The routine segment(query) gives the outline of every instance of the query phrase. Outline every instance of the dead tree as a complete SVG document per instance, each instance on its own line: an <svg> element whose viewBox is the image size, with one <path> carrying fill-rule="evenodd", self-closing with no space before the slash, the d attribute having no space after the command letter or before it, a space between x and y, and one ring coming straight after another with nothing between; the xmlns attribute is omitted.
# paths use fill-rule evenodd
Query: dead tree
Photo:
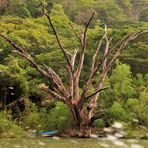
<svg viewBox="0 0 148 148"><path fill-rule="evenodd" d="M100 92L108 88L103 86L105 79L110 68L111 68L123 49L127 46L130 41L132 41L141 35L148 32L148 30L137 32L129 35L125 37L113 46L113 48L110 48L111 39L108 38L107 31L107 27L105 24L105 29L101 39L98 44L97 48L95 49L91 64L89 77L86 83L83 87L81 94L79 85L80 81L80 77L84 63L87 39L87 32L90 24L95 14L93 12L90 18L86 24L83 32L81 36L77 33L73 25L71 23L70 25L76 37L80 43L79 51L75 50L72 55L65 49L61 43L60 39L56 30L48 13L45 13L50 26L52 29L60 49L62 52L67 63L66 68L68 73L69 79L69 84L67 89L64 84L58 75L55 71L44 64L44 68L41 68L29 54L23 48L19 46L15 43L8 37L1 33L0 36L10 44L15 50L11 50L17 54L31 63L31 66L35 68L40 74L44 76L47 80L52 81L55 87L55 92L47 87L42 87L41 89L48 93L56 99L66 104L68 107L73 117L75 122L80 129L83 129L87 127L95 116L96 106L97 108L97 102ZM94 79L98 71L100 69L100 77L98 82L96 86L94 86L95 90L91 95L88 96L90 88L93 84ZM102 42L105 42L105 48L102 56L99 61L98 59ZM75 64L76 59L78 51L80 54L78 65Z"/></svg>

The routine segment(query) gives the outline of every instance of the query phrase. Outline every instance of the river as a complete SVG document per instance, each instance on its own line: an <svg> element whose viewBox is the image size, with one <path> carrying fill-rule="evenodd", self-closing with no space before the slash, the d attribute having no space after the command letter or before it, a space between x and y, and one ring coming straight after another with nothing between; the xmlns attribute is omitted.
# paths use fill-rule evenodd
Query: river
<svg viewBox="0 0 148 148"><path fill-rule="evenodd" d="M0 148L148 148L148 140L129 139L124 140L112 139L87 139L69 138L62 138L55 137L51 138L1 138L0 141Z"/></svg>

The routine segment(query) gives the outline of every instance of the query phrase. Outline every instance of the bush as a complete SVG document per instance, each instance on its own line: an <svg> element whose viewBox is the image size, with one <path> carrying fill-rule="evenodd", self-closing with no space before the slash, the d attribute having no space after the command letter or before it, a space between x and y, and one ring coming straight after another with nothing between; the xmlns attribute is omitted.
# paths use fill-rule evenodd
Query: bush
<svg viewBox="0 0 148 148"><path fill-rule="evenodd" d="M72 119L67 107L62 103L60 102L56 102L55 105L55 107L49 111L44 108L40 108L38 111L38 109L33 103L32 108L30 114L26 117L25 118L23 122L23 127L29 129L43 130L57 130L61 131L68 128L72 126Z"/></svg>
<svg viewBox="0 0 148 148"><path fill-rule="evenodd" d="M17 138L20 137L24 137L25 135L22 129L23 128L21 128L13 121L7 119L6 116L7 114L4 112L0 112L0 137L4 137L2 138L9 137L13 137Z"/></svg>
<svg viewBox="0 0 148 148"><path fill-rule="evenodd" d="M65 104L61 103L62 102L57 102L55 108L52 109L48 117L49 117L48 120L48 128L52 129L56 129L60 131L62 131L63 130L71 127L73 123L72 122L72 118L70 112Z"/></svg>
<svg viewBox="0 0 148 148"><path fill-rule="evenodd" d="M147 12L148 14L148 9L143 10L141 13L140 11L139 20L140 21L148 22L148 17Z"/></svg>
<svg viewBox="0 0 148 148"><path fill-rule="evenodd" d="M93 126L98 127L105 127L105 123L102 119L98 119L93 122Z"/></svg>
<svg viewBox="0 0 148 148"><path fill-rule="evenodd" d="M34 105L36 104L31 104L30 113L24 118L23 123L23 128L26 129L34 129L38 130L42 129L45 122L46 118L44 118L47 113L45 111L41 110L38 111L38 108Z"/></svg>
<svg viewBox="0 0 148 148"><path fill-rule="evenodd" d="M16 7L16 9L13 13L13 15L23 18L27 18L32 16L31 15L29 11L25 6L26 5L20 5L20 7L19 5L17 9Z"/></svg>
<svg viewBox="0 0 148 148"><path fill-rule="evenodd" d="M116 120L120 120L124 121L126 118L126 113L124 109L122 107L120 103L116 102L115 101L109 110L110 117Z"/></svg>
<svg viewBox="0 0 148 148"><path fill-rule="evenodd" d="M131 111L134 115L135 114L136 119L138 119L138 122L143 125L148 126L148 108L146 104L148 103L147 99L147 95L148 95L147 91L143 91L143 92L141 91L138 100L137 98L129 99L128 98L127 103L130 113Z"/></svg>

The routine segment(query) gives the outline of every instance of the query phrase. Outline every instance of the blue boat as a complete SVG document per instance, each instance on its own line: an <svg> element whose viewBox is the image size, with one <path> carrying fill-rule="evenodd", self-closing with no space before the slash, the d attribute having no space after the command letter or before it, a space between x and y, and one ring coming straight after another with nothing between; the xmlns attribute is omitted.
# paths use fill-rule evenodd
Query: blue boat
<svg viewBox="0 0 148 148"><path fill-rule="evenodd" d="M51 131L40 132L36 132L35 136L49 137L54 135L58 133L58 131L56 130L49 130Z"/></svg>

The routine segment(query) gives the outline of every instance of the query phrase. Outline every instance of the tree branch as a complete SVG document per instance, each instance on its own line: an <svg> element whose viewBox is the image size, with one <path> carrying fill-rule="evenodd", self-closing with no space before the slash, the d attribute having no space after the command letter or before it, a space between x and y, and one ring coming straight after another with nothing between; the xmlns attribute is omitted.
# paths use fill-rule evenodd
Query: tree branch
<svg viewBox="0 0 148 148"><path fill-rule="evenodd" d="M23 48L15 44L14 42L4 35L0 33L0 36L4 39L13 47L19 51L23 53L25 52Z"/></svg>
<svg viewBox="0 0 148 148"><path fill-rule="evenodd" d="M96 87L96 91L97 89L101 89L103 85L105 78L110 67L112 67L112 66L117 58L120 54L121 50L122 50L127 46L129 42L135 39L141 35L148 32L148 30L144 30L146 31L141 31L137 33L134 33L130 35L125 37L122 41L119 42L112 48L113 49L103 54L106 56L104 56L102 61L101 62L103 67L101 76L99 81ZM97 105L97 100L99 93L96 93L91 100L89 106L90 109L89 116L93 116L92 115L94 112L95 108ZM108 63L110 64L107 64L106 59L109 55L109 54L113 52L114 51L116 51L113 56L110 62Z"/></svg>
<svg viewBox="0 0 148 148"><path fill-rule="evenodd" d="M76 37L81 44L81 38L80 37L74 28L74 27L71 22L69 24L73 31Z"/></svg>
<svg viewBox="0 0 148 148"><path fill-rule="evenodd" d="M45 16L46 16L51 27L56 38L58 44L63 53L66 60L67 60L68 66L69 66L72 73L73 73L73 70L71 65L70 60L68 56L69 54L67 50L63 48L63 47L60 40L56 30L54 26L48 13L44 12Z"/></svg>
<svg viewBox="0 0 148 148"><path fill-rule="evenodd" d="M86 101L87 100L95 95L100 92L109 88L109 86L105 87L95 91L95 92L90 95L86 97Z"/></svg>
<svg viewBox="0 0 148 148"><path fill-rule="evenodd" d="M143 30L145 31L140 31L136 33L134 33L125 37L124 39L120 41L113 47L111 51L114 52L112 51L116 51L113 56L109 63L108 62L107 69L110 69L116 60L119 56L121 52L129 43L130 42L134 40L140 36L146 33L148 33L148 30Z"/></svg>
<svg viewBox="0 0 148 148"><path fill-rule="evenodd" d="M62 80L60 78L55 72L55 71L50 68L44 64L44 66L46 70L50 77L50 78L54 83L60 92L62 94L63 94L64 97L68 99L69 99L70 96L69 95L66 89L63 84Z"/></svg>
<svg viewBox="0 0 148 148"><path fill-rule="evenodd" d="M55 92L48 88L42 87L40 89L48 93L53 97L58 100L64 102L66 101L64 97L62 96L61 96Z"/></svg>
<svg viewBox="0 0 148 148"><path fill-rule="evenodd" d="M70 98L73 98L74 87L73 82L74 84L74 79L73 75L70 70L69 66L67 66L69 77L69 86ZM71 57L71 63L73 71L74 71L74 67L77 53L77 49L76 48L72 56Z"/></svg>
<svg viewBox="0 0 148 148"><path fill-rule="evenodd" d="M86 40L86 36L88 28L95 14L94 12L93 12L90 18L85 27L83 34L82 33L81 44L80 58L79 62L76 72L74 74L74 84L73 82L74 89L73 104L77 104L79 100L79 80L82 68L83 68L84 60L85 52Z"/></svg>
<svg viewBox="0 0 148 148"><path fill-rule="evenodd" d="M16 50L11 51L15 53L16 53L27 60L27 61L31 63L31 66L37 70L39 72L45 77L48 79L49 79L49 76L46 71L45 71L38 66L36 62L34 62L32 58L27 55L25 54L27 53L23 53Z"/></svg>
<svg viewBox="0 0 148 148"><path fill-rule="evenodd" d="M78 67L76 73L78 78L79 76L80 78L80 74L83 66L84 60L84 55L86 43L86 36L88 28L95 14L95 12L93 12L90 18L85 27L84 31L82 35L81 42L81 46L80 59Z"/></svg>
<svg viewBox="0 0 148 148"><path fill-rule="evenodd" d="M0 35L0 36L6 40L10 45L16 49L16 50L11 51L20 55L20 56L24 58L29 62L30 62L32 67L34 68L39 72L45 77L49 80L51 80L54 84L58 90L64 97L68 99L69 97L69 95L66 89L62 83L62 82L58 75L51 69L49 69L46 65L45 68L46 66L46 71L40 68L37 64L32 58L32 57L27 54L26 53L23 49L22 51L22 48L15 44L12 40L5 36L1 34Z"/></svg>
<svg viewBox="0 0 148 148"><path fill-rule="evenodd" d="M80 104L83 104L84 100L85 97L87 92L88 92L88 90L91 85L93 81L94 76L95 76L98 69L97 62L97 56L99 52L100 48L102 44L102 40L105 39L107 43L108 40L107 35L107 27L105 24L104 34L97 47L94 54L92 59L92 63L90 71L89 79L87 80L86 84L83 89L81 96Z"/></svg>

